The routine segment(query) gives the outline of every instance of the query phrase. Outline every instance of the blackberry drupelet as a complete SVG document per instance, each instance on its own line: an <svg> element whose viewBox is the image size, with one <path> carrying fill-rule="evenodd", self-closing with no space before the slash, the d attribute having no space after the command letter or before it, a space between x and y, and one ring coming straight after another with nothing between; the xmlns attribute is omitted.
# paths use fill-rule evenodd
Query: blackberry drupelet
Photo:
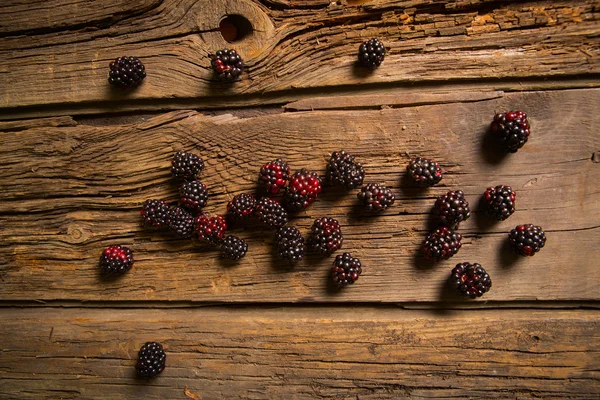
<svg viewBox="0 0 600 400"><path fill-rule="evenodd" d="M139 377L153 377L158 375L164 370L166 361L166 355L161 344L156 342L148 342L143 345L139 351L136 369Z"/></svg>
<svg viewBox="0 0 600 400"><path fill-rule="evenodd" d="M184 209L179 207L174 207L170 209L167 225L168 223L169 230L178 237L183 238L190 238L194 230L194 219L193 215Z"/></svg>
<svg viewBox="0 0 600 400"><path fill-rule="evenodd" d="M508 236L510 244L516 253L523 256L532 256L543 248L546 242L546 237L542 227L531 224L527 224L523 225L519 225L513 229L511 231Z"/></svg>
<svg viewBox="0 0 600 400"><path fill-rule="evenodd" d="M284 226L277 231L275 236L277 253L278 257L282 259L287 260L293 263L302 260L304 256L305 250L304 240L300 232L297 228Z"/></svg>
<svg viewBox="0 0 600 400"><path fill-rule="evenodd" d="M202 158L194 154L182 151L178 151L173 157L171 171L174 177L188 180L192 180L196 179L198 173L204 168L204 164Z"/></svg>
<svg viewBox="0 0 600 400"><path fill-rule="evenodd" d="M129 56L124 56L118 58L110 63L109 68L110 68L108 81L111 85L122 88L132 88L140 84L146 76L145 68L142 62L138 58Z"/></svg>
<svg viewBox="0 0 600 400"><path fill-rule="evenodd" d="M458 228L460 222L467 220L470 216L470 210L468 201L464 197L464 192L460 191L450 191L438 198L435 203L434 208L434 215L445 225L451 228Z"/></svg>
<svg viewBox="0 0 600 400"><path fill-rule="evenodd" d="M241 220L245 219L249 217L254 213L254 209L256 205L256 201L253 195L244 193L237 195L228 203L227 208L229 214L233 220Z"/></svg>
<svg viewBox="0 0 600 400"><path fill-rule="evenodd" d="M384 60L386 52L385 47L381 41L375 38L374 38L364 42L360 45L358 55L358 59L361 64L366 67L374 68L379 66Z"/></svg>
<svg viewBox="0 0 600 400"><path fill-rule="evenodd" d="M515 202L516 194L510 186L500 185L493 187L489 187L485 192L483 196L483 201L485 208L486 215L495 220L500 221L506 220L509 216L513 214L515 210Z"/></svg>
<svg viewBox="0 0 600 400"><path fill-rule="evenodd" d="M242 58L235 50L229 49L224 49L216 52L214 56L212 56L211 65L214 72L219 80L227 82L233 82L240 76L243 70L244 66Z"/></svg>
<svg viewBox="0 0 600 400"><path fill-rule="evenodd" d="M334 282L339 288L352 284L358 280L359 276L362 272L362 266L360 260L357 258L352 257L350 253L346 252L340 255L337 255L333 263L331 271L331 275Z"/></svg>
<svg viewBox="0 0 600 400"><path fill-rule="evenodd" d="M453 287L457 290L459 294L473 298L482 296L485 293L489 291L492 285L491 278L479 263L472 264L467 262L456 264L451 273L450 282Z"/></svg>
<svg viewBox="0 0 600 400"><path fill-rule="evenodd" d="M208 198L208 193L207 186L201 182L195 181L187 181L182 184L179 191L180 195L180 199L182 206L192 211L196 211L200 210L206 206Z"/></svg>
<svg viewBox="0 0 600 400"><path fill-rule="evenodd" d="M443 172L439 164L433 160L425 159L419 157L411 161L407 167L407 171L409 175L415 182L422 183L432 186L440 182L443 177Z"/></svg>
<svg viewBox="0 0 600 400"><path fill-rule="evenodd" d="M380 212L384 210L395 203L395 197L391 190L384 186L382 186L376 183L370 183L362 187L360 192L358 192L357 196L361 204L365 206L369 211Z"/></svg>
<svg viewBox="0 0 600 400"><path fill-rule="evenodd" d="M248 246L246 242L242 239L235 236L229 235L223 241L220 246L221 251L221 255L225 258L233 260L239 260L245 256L248 250Z"/></svg>
<svg viewBox="0 0 600 400"><path fill-rule="evenodd" d="M422 244L421 249L426 258L438 261L445 259L448 259L456 254L461 247L461 242L462 236L457 232L451 230L446 227L442 227L430 233L426 238Z"/></svg>
<svg viewBox="0 0 600 400"><path fill-rule="evenodd" d="M272 229L278 229L285 225L288 221L288 216L287 212L278 201L263 196L256 204L254 211L254 213L263 224Z"/></svg>
<svg viewBox="0 0 600 400"><path fill-rule="evenodd" d="M328 255L341 248L343 244L343 238L340 225L338 221L329 217L322 217L315 220L311 229L313 236L311 240L311 246L318 252L325 255Z"/></svg>
<svg viewBox="0 0 600 400"><path fill-rule="evenodd" d="M129 271L133 264L133 253L131 249L127 247L118 245L112 245L105 248L100 259L100 269L102 274L109 275L122 275Z"/></svg>
<svg viewBox="0 0 600 400"><path fill-rule="evenodd" d="M221 216L215 216L211 217L208 213L204 213L197 216L195 221L196 225L196 231L200 240L216 245L220 243L223 239L227 226L225 218Z"/></svg>
<svg viewBox="0 0 600 400"><path fill-rule="evenodd" d="M277 194L286 186L290 176L290 169L287 163L281 159L277 159L269 163L264 164L260 171L258 180L259 184L263 185L268 193Z"/></svg>
<svg viewBox="0 0 600 400"><path fill-rule="evenodd" d="M322 181L318 174L303 168L295 173L290 178L289 183L284 196L284 204L289 211L296 212L308 207L318 196L322 189Z"/></svg>
<svg viewBox="0 0 600 400"><path fill-rule="evenodd" d="M326 179L330 184L342 186L348 189L353 189L361 185L364 179L365 172L360 162L355 162L355 157L342 150L340 151L333 152L326 168Z"/></svg>
<svg viewBox="0 0 600 400"><path fill-rule="evenodd" d="M505 113L496 114L492 123L491 126L492 133L497 137L508 152L514 153L526 143L531 132L526 113L519 111L514 111Z"/></svg>
<svg viewBox="0 0 600 400"><path fill-rule="evenodd" d="M163 227L167 226L167 222L169 211L169 207L164 201L158 200L145 200L143 207L140 211L144 224L156 227Z"/></svg>

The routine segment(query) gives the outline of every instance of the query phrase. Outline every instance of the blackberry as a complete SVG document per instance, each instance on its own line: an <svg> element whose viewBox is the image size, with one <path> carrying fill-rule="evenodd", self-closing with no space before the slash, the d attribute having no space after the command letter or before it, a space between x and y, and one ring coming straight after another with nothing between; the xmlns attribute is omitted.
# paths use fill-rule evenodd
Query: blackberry
<svg viewBox="0 0 600 400"><path fill-rule="evenodd" d="M530 134L530 125L527 119L527 114L520 111L514 111L505 113L496 114L492 123L491 126L492 133L497 137L508 152L514 153L526 143Z"/></svg>
<svg viewBox="0 0 600 400"><path fill-rule="evenodd" d="M451 228L458 228L459 223L466 220L470 217L470 210L468 201L464 197L464 192L460 191L450 191L438 198L435 203L434 208L434 215L445 225Z"/></svg>
<svg viewBox="0 0 600 400"><path fill-rule="evenodd" d="M265 186L267 193L276 194L285 187L289 179L290 173L290 169L287 163L281 159L277 159L269 163L264 164L260 171L258 180L260 184Z"/></svg>
<svg viewBox="0 0 600 400"><path fill-rule="evenodd" d="M364 179L365 172L360 162L356 162L354 157L343 150L337 152L333 152L326 168L326 179L330 184L343 186L347 189L353 189L361 185Z"/></svg>
<svg viewBox="0 0 600 400"><path fill-rule="evenodd" d="M287 209L293 212L299 211L309 206L317 197L322 190L322 181L318 174L303 168L295 173L290 178L289 183L284 196L284 203Z"/></svg>
<svg viewBox="0 0 600 400"><path fill-rule="evenodd" d="M513 229L511 231L508 236L510 244L516 253L523 256L532 256L543 248L546 242L546 237L542 227L531 224L527 224L523 225L519 225Z"/></svg>
<svg viewBox="0 0 600 400"><path fill-rule="evenodd" d="M421 249L427 259L431 259L438 261L445 259L448 259L456 254L461 247L461 242L462 236L457 232L452 231L446 227L441 227L428 235L422 244Z"/></svg>
<svg viewBox="0 0 600 400"><path fill-rule="evenodd" d="M275 229L282 227L288 222L288 214L278 201L263 196L256 204L254 211L254 213L263 224L270 228Z"/></svg>
<svg viewBox="0 0 600 400"><path fill-rule="evenodd" d="M211 65L218 79L222 81L231 82L235 81L242 73L244 65L241 56L234 50L228 49L224 49L216 52L214 56L212 56Z"/></svg>
<svg viewBox="0 0 600 400"><path fill-rule="evenodd" d="M196 225L196 229L199 239L214 245L219 244L223 240L225 232L227 228L226 220L221 216L215 216L211 217L208 213L204 213L197 216L195 221Z"/></svg>
<svg viewBox="0 0 600 400"><path fill-rule="evenodd" d="M182 206L190 210L195 211L199 210L205 207L207 203L208 197L208 193L207 186L201 182L195 181L189 181L182 184L179 191L180 195L180 199Z"/></svg>
<svg viewBox="0 0 600 400"><path fill-rule="evenodd" d="M352 257L350 253L346 252L340 255L337 255L333 263L331 271L331 275L334 282L339 288L352 284L358 280L359 276L362 272L362 268L360 260L357 258Z"/></svg>
<svg viewBox="0 0 600 400"><path fill-rule="evenodd" d="M164 201L158 200L145 200L143 207L140 211L143 221L147 225L158 227L162 227L167 226L167 222L169 211L169 207Z"/></svg>
<svg viewBox="0 0 600 400"><path fill-rule="evenodd" d="M373 38L361 44L359 48L358 57L360 64L366 67L374 68L379 66L384 60L386 52L385 47L381 41L375 38Z"/></svg>
<svg viewBox="0 0 600 400"><path fill-rule="evenodd" d="M299 230L294 227L286 227L284 226L278 230L275 237L276 243L277 254L279 258L292 262L296 262L302 260L304 256L305 250L304 240Z"/></svg>
<svg viewBox="0 0 600 400"><path fill-rule="evenodd" d="M313 236L311 242L311 246L319 253L328 255L341 248L343 244L343 238L340 225L338 221L329 217L322 217L315 220L311 229Z"/></svg>
<svg viewBox="0 0 600 400"><path fill-rule="evenodd" d="M227 208L228 212L232 219L237 220L241 220L247 218L253 214L256 203L254 196L250 194L243 193L238 195L237 195L228 203Z"/></svg>
<svg viewBox="0 0 600 400"><path fill-rule="evenodd" d="M156 342L146 342L141 348L138 353L138 360L136 366L138 376L143 377L154 377L161 373L165 369L166 355L161 344Z"/></svg>
<svg viewBox="0 0 600 400"><path fill-rule="evenodd" d="M222 242L220 247L222 256L229 259L234 260L239 260L245 256L248 250L248 245L244 240L239 238L235 236L229 235Z"/></svg>
<svg viewBox="0 0 600 400"><path fill-rule="evenodd" d="M453 287L457 290L459 294L473 298L482 296L485 293L489 291L492 285L491 279L487 272L483 269L481 265L477 263L472 264L467 262L456 264L451 273L450 281Z"/></svg>
<svg viewBox="0 0 600 400"><path fill-rule="evenodd" d="M358 192L357 196L361 204L365 206L370 211L379 212L384 210L395 203L395 197L391 190L376 183L370 183L362 187L360 192Z"/></svg>
<svg viewBox="0 0 600 400"><path fill-rule="evenodd" d="M193 154L182 151L178 151L173 157L171 171L174 177L178 178L182 178L188 180L192 180L196 179L197 174L204 168L204 164L202 158Z"/></svg>
<svg viewBox="0 0 600 400"><path fill-rule="evenodd" d="M169 230L173 233L178 237L183 238L190 238L194 230L194 219L193 215L184 209L179 207L175 207L170 209L168 220L168 224Z"/></svg>
<svg viewBox="0 0 600 400"><path fill-rule="evenodd" d="M103 274L108 275L122 275L129 271L133 264L133 253L131 249L127 247L118 245L113 245L105 248L100 259L100 269Z"/></svg>
<svg viewBox="0 0 600 400"><path fill-rule="evenodd" d="M110 63L109 68L110 68L108 81L111 85L122 88L132 88L140 84L146 76L145 68L142 62L138 58L129 56L124 56L118 58Z"/></svg>
<svg viewBox="0 0 600 400"><path fill-rule="evenodd" d="M485 192L483 196L483 201L485 208L486 215L495 220L500 221L506 220L509 216L513 214L515 210L515 202L516 194L510 186L499 185L494 187L489 187Z"/></svg>
<svg viewBox="0 0 600 400"><path fill-rule="evenodd" d="M443 172L439 164L432 160L424 159L419 157L411 161L407 167L407 171L409 175L415 182L422 183L432 186L440 182L443 177Z"/></svg>

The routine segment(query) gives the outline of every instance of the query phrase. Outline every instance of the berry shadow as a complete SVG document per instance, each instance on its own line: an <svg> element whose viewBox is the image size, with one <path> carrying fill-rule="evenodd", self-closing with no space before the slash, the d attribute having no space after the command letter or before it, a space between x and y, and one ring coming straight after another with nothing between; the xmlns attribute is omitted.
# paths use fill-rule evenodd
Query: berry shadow
<svg viewBox="0 0 600 400"><path fill-rule="evenodd" d="M420 245L413 253L412 260L412 264L415 269L419 271L431 271L438 263L438 262L426 258L423 254Z"/></svg>
<svg viewBox="0 0 600 400"><path fill-rule="evenodd" d="M374 73L376 68L371 68L361 65L359 61L355 61L352 66L352 73L354 77L359 78L366 78L372 76Z"/></svg>
<svg viewBox="0 0 600 400"><path fill-rule="evenodd" d="M445 306L457 302L463 302L466 300L460 297L456 292L450 285L449 280L449 273L447 278L442 280L439 287L437 302L439 303L438 307L433 308L432 311L434 314L447 316L453 313L453 311Z"/></svg>
<svg viewBox="0 0 600 400"><path fill-rule="evenodd" d="M515 253L510 244L509 240L506 237L502 242L501 246L499 246L499 259L501 267L508 269L513 268L517 264L522 261L523 257Z"/></svg>
<svg viewBox="0 0 600 400"><path fill-rule="evenodd" d="M474 214L474 218L479 231L487 231L497 225L499 221L494 220L486 215L486 205L482 195L478 200Z"/></svg>
<svg viewBox="0 0 600 400"><path fill-rule="evenodd" d="M375 222L382 217L389 214L385 213L393 209L395 205L390 206L388 209L382 212L375 212L369 211L356 199L354 204L352 206L348 215L348 221L352 223L363 222Z"/></svg>
<svg viewBox="0 0 600 400"><path fill-rule="evenodd" d="M508 153L503 150L496 139L493 135L491 128L488 128L483 135L481 142L481 153L483 157L488 163L497 165L502 163L506 161Z"/></svg>
<svg viewBox="0 0 600 400"><path fill-rule="evenodd" d="M405 171L401 176L400 181L400 186L402 195L410 199L421 198L427 193L428 193L430 188L428 185L419 183L414 181Z"/></svg>

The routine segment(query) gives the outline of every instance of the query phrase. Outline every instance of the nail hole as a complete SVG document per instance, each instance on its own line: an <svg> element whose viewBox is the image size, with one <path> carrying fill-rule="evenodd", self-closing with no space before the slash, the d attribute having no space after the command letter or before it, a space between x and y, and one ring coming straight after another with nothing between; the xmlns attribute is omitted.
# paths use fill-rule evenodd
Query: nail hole
<svg viewBox="0 0 600 400"><path fill-rule="evenodd" d="M253 30L252 25L249 20L242 16L234 14L226 16L219 24L219 30L224 39L229 43L238 42L242 40L246 37L252 34Z"/></svg>

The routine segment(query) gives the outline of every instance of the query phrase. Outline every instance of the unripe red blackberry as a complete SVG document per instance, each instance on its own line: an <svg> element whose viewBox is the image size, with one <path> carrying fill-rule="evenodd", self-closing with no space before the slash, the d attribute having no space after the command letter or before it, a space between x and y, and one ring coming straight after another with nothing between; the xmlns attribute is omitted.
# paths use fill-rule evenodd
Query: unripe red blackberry
<svg viewBox="0 0 600 400"><path fill-rule="evenodd" d="M170 211L169 207L164 201L158 200L146 200L140 212L143 221L145 225L157 227L166 227L167 225L168 215Z"/></svg>
<svg viewBox="0 0 600 400"><path fill-rule="evenodd" d="M494 187L489 187L483 195L483 202L485 209L486 215L495 220L502 221L506 219L515 212L515 204L516 194L510 186L499 185Z"/></svg>
<svg viewBox="0 0 600 400"><path fill-rule="evenodd" d="M496 114L492 123L491 126L492 133L497 137L507 152L515 153L527 142L531 132L530 129L530 125L526 113L519 111L513 111L505 113Z"/></svg>
<svg viewBox="0 0 600 400"><path fill-rule="evenodd" d="M242 58L235 50L229 49L224 49L216 52L214 56L212 56L211 63L212 68L219 80L226 82L233 82L240 76L243 71L244 65Z"/></svg>
<svg viewBox="0 0 600 400"><path fill-rule="evenodd" d="M364 42L360 45L358 55L358 59L361 65L372 68L378 67L384 60L386 52L385 47L381 41L375 38L374 38Z"/></svg>
<svg viewBox="0 0 600 400"><path fill-rule="evenodd" d="M331 271L331 275L334 282L339 288L352 284L357 281L362 271L362 266L360 260L357 258L352 257L350 253L346 252L340 255L337 255L333 263Z"/></svg>
<svg viewBox="0 0 600 400"><path fill-rule="evenodd" d="M465 199L463 191L450 191L438 198L434 206L434 215L445 225L451 228L458 228L459 223L466 220L470 217L470 209L468 201Z"/></svg>
<svg viewBox="0 0 600 400"><path fill-rule="evenodd" d="M485 293L490 290L492 283L490 277L480 264L476 263L472 264L467 262L456 264L456 267L452 270L450 280L451 285L457 290L459 294L473 298L482 296Z"/></svg>
<svg viewBox="0 0 600 400"><path fill-rule="evenodd" d="M546 237L542 227L531 224L526 224L524 225L519 225L512 230L508 235L510 244L516 253L523 256L532 256L543 248L546 242Z"/></svg>
<svg viewBox="0 0 600 400"><path fill-rule="evenodd" d="M233 220L243 220L253 215L256 204L256 200L252 194L243 193L238 195L237 195L228 203L227 207L228 213Z"/></svg>
<svg viewBox="0 0 600 400"><path fill-rule="evenodd" d="M254 213L261 222L271 229L278 229L285 225L288 221L288 214L278 201L263 196L256 204L254 211Z"/></svg>
<svg viewBox="0 0 600 400"><path fill-rule="evenodd" d="M192 211L196 211L200 210L206 206L208 198L208 193L207 186L200 182L196 181L189 181L183 183L180 187L179 193L182 206Z"/></svg>
<svg viewBox="0 0 600 400"><path fill-rule="evenodd" d="M195 180L199 172L204 168L204 164L202 158L193 154L182 151L178 151L173 157L171 171L174 177L189 180Z"/></svg>
<svg viewBox="0 0 600 400"><path fill-rule="evenodd" d="M207 213L204 213L197 216L195 221L196 229L199 239L213 245L218 245L224 238L225 231L227 228L226 220L221 216L211 216Z"/></svg>
<svg viewBox="0 0 600 400"><path fill-rule="evenodd" d="M118 245L113 245L105 248L100 259L100 269L102 274L109 275L121 275L129 271L133 264L133 253L131 249L127 247Z"/></svg>
<svg viewBox="0 0 600 400"><path fill-rule="evenodd" d="M289 182L284 198L284 204L289 211L294 212L299 211L309 206L317 197L322 190L322 181L318 174L303 168L295 173L291 176Z"/></svg>
<svg viewBox="0 0 600 400"><path fill-rule="evenodd" d="M362 187L360 192L358 192L357 196L361 204L365 206L368 211L379 212L383 211L395 203L395 197L391 190L384 186L382 186L376 183L370 183Z"/></svg>
<svg viewBox="0 0 600 400"><path fill-rule="evenodd" d="M333 152L326 168L326 180L332 185L342 186L347 189L353 189L361 185L364 179L365 172L360 162L355 162L355 157L342 150L340 151Z"/></svg>
<svg viewBox="0 0 600 400"><path fill-rule="evenodd" d="M264 186L267 192L273 194L277 194L286 186L290 176L290 168L286 162L281 159L277 159L269 163L264 164L259 173L258 181L260 185Z"/></svg>
<svg viewBox="0 0 600 400"><path fill-rule="evenodd" d="M407 167L407 174L416 182L432 186L440 182L443 177L443 172L440 166L437 162L419 157L413 160Z"/></svg>
<svg viewBox="0 0 600 400"><path fill-rule="evenodd" d="M438 261L445 259L448 259L457 253L461 247L461 241L462 237L458 232L452 231L446 227L441 227L428 235L422 244L421 249L426 258Z"/></svg>
<svg viewBox="0 0 600 400"><path fill-rule="evenodd" d="M311 246L319 253L328 255L341 248L343 244L343 238L340 225L338 221L329 217L322 217L315 220L311 228L313 236L311 240Z"/></svg>
<svg viewBox="0 0 600 400"><path fill-rule="evenodd" d="M156 376L162 372L165 368L166 360L166 355L161 344L156 342L146 342L141 348L138 353L138 360L136 365L136 369L139 377L148 377L148 378Z"/></svg>
<svg viewBox="0 0 600 400"><path fill-rule="evenodd" d="M146 76L145 68L142 62L138 58L130 56L122 56L110 63L109 68L110 68L108 81L111 85L122 88L132 88L140 84Z"/></svg>

